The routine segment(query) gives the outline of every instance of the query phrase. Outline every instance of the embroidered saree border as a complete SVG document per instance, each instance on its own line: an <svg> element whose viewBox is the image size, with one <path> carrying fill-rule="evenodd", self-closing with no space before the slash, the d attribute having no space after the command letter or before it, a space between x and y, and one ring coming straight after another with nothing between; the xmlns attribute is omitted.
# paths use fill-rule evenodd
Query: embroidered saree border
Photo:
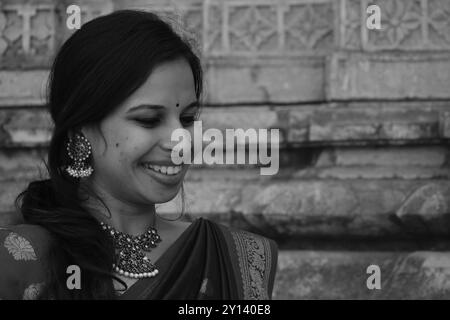
<svg viewBox="0 0 450 320"><path fill-rule="evenodd" d="M273 280L271 276L273 266L276 262L277 257L271 256L277 250L272 250L268 239L245 231L237 230L229 230L233 240L234 250L237 257L239 271L242 289L243 299L248 300L265 300L270 299L271 288L273 285Z"/></svg>

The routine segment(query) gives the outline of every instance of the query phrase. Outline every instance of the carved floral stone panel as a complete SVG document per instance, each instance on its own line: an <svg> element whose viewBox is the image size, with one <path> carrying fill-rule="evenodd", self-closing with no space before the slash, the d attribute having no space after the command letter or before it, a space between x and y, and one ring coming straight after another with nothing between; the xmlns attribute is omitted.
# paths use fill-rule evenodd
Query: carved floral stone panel
<svg viewBox="0 0 450 320"><path fill-rule="evenodd" d="M334 42L334 9L332 1L326 0L278 1L220 1L216 0L211 2L204 8L208 23L206 32L207 36L205 50L205 55L262 56L287 56L324 55L332 49Z"/></svg>
<svg viewBox="0 0 450 320"><path fill-rule="evenodd" d="M361 29L362 21L361 16L362 12L361 8L361 0L340 0L339 7L339 44L341 48L357 50L361 50Z"/></svg>
<svg viewBox="0 0 450 320"><path fill-rule="evenodd" d="M204 57L281 57L326 56L337 50L368 51L435 51L450 50L450 1L446 0L282 0L275 1L263 0L188 0L180 1L158 0L79 0L82 23L119 9L142 9L159 13L194 44L195 48L202 52ZM72 2L68 0L37 0L33 1L17 0L4 0L0 6L0 67L6 69L34 67L47 67L56 49L75 30L69 30L66 25L67 14L66 9ZM366 11L367 7L374 4L380 7L381 30L369 30L365 24L369 15Z"/></svg>
<svg viewBox="0 0 450 320"><path fill-rule="evenodd" d="M362 49L368 51L387 51L392 50L413 51L450 50L450 1L446 0L341 0L341 33L342 31L341 47L348 49L359 49L357 33L359 25L360 38ZM380 9L381 29L367 29L366 21L370 14L365 11L369 5L377 5ZM360 21L358 22L358 11Z"/></svg>
<svg viewBox="0 0 450 320"><path fill-rule="evenodd" d="M22 66L37 65L44 63L53 53L55 44L54 37L56 26L54 11L54 4L47 2L40 3L23 3L7 2L2 5L0 13L0 66L3 68L10 68L18 65Z"/></svg>
<svg viewBox="0 0 450 320"><path fill-rule="evenodd" d="M363 1L365 7L372 3L380 6L381 20L381 30L369 30L364 23L363 34L363 44L365 48L369 50L392 49L404 49L417 50L424 49L426 45L426 40L423 28L423 23L425 18L423 10L424 1L420 0L386 0L368 1Z"/></svg>
<svg viewBox="0 0 450 320"><path fill-rule="evenodd" d="M450 49L450 1L446 0L428 0L427 13L427 19L426 23L428 39L428 44L432 47L443 48Z"/></svg>

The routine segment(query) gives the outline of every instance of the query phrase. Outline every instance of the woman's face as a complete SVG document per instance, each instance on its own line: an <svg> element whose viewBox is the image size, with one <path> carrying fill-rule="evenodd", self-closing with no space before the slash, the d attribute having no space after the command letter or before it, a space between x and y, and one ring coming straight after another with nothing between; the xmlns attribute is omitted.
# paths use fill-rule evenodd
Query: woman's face
<svg viewBox="0 0 450 320"><path fill-rule="evenodd" d="M178 142L171 142L171 133L178 128L186 128L192 134L193 124L199 110L192 70L186 60L180 59L159 65L152 72L147 81L111 114L100 123L100 128L106 141L106 145L100 132L94 128L83 128L83 132L92 145L92 165L95 171L87 180L98 191L121 202L136 206L147 206L151 204L167 202L177 195L189 165L175 166L171 160L171 150Z"/></svg>

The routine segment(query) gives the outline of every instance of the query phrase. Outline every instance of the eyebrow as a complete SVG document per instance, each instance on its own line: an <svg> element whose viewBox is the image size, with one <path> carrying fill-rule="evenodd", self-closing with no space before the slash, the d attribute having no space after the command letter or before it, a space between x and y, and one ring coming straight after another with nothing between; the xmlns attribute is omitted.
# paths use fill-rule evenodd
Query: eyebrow
<svg viewBox="0 0 450 320"><path fill-rule="evenodd" d="M162 109L166 108L166 107L162 105L146 104L142 104L131 108L126 112L127 114L136 111L146 109ZM182 109L185 109L183 110L195 107L199 107L199 102L197 101L193 101L195 102L192 102Z"/></svg>

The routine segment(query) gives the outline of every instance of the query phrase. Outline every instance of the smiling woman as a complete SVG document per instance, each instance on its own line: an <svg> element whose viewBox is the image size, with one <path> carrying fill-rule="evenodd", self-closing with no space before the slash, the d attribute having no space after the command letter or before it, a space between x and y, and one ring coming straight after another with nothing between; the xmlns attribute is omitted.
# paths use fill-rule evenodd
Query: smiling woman
<svg viewBox="0 0 450 320"><path fill-rule="evenodd" d="M88 22L65 42L55 59L50 78L48 107L55 125L48 154L49 179L32 182L16 201L26 223L0 229L0 299L270 299L277 261L277 247L273 241L251 233L226 227L202 218L190 222L166 220L156 214L155 205L169 201L181 191L188 164L173 164L171 154L175 144L171 139L172 131L182 128L192 133L194 121L199 118L202 90L202 74L201 63L187 42L166 23L151 13L126 10L113 13ZM79 277L80 286L68 286L69 269L81 271L73 276Z"/></svg>

